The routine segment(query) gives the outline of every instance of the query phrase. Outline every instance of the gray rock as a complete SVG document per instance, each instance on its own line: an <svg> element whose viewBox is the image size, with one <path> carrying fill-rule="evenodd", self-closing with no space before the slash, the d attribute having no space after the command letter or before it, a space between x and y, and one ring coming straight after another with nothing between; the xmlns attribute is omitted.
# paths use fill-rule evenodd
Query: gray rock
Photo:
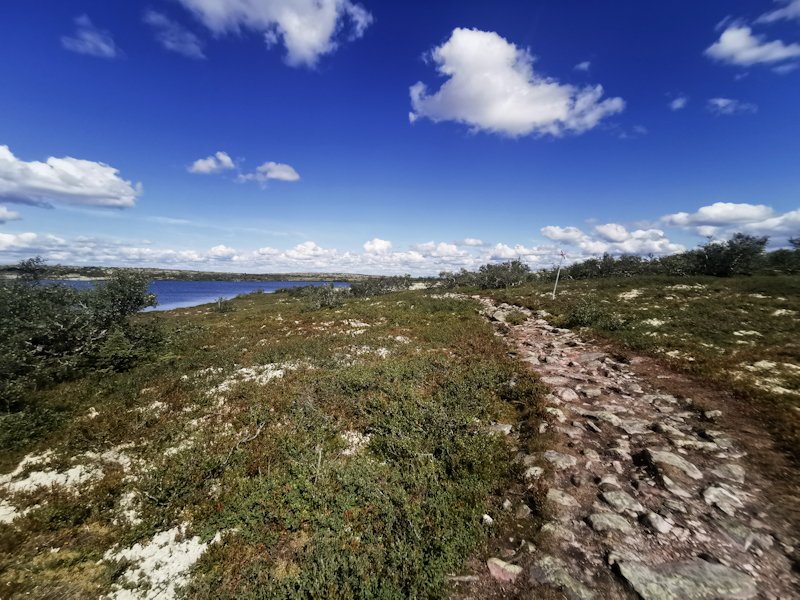
<svg viewBox="0 0 800 600"><path fill-rule="evenodd" d="M541 532L566 541L571 543L575 543L575 534L568 528L556 521L551 521L544 524L541 528Z"/></svg>
<svg viewBox="0 0 800 600"><path fill-rule="evenodd" d="M649 433L650 423L646 421L634 419L622 421L620 427L629 435L639 435Z"/></svg>
<svg viewBox="0 0 800 600"><path fill-rule="evenodd" d="M580 355L574 362L581 363L587 363L605 358L606 354L599 352L593 353L588 353Z"/></svg>
<svg viewBox="0 0 800 600"><path fill-rule="evenodd" d="M703 414L704 418L705 418L709 420L713 420L717 418L722 416L722 411L718 410L711 410L709 411L705 411Z"/></svg>
<svg viewBox="0 0 800 600"><path fill-rule="evenodd" d="M652 449L647 449L644 454L647 461L651 463L655 468L660 469L664 465L668 465L676 468L682 471L688 476L698 480L704 477L697 467L685 459L670 452L663 452Z"/></svg>
<svg viewBox="0 0 800 600"><path fill-rule="evenodd" d="M576 439L582 437L586 430L576 427L557 426L553 429L557 432L565 435L572 439Z"/></svg>
<svg viewBox="0 0 800 600"><path fill-rule="evenodd" d="M739 546L742 551L747 551L755 540L755 533L750 529L744 525L732 519L721 519L717 524L718 529Z"/></svg>
<svg viewBox="0 0 800 600"><path fill-rule="evenodd" d="M672 529L672 525L659 515L653 512L648 512L643 519L644 523L653 530L659 533L666 534Z"/></svg>
<svg viewBox="0 0 800 600"><path fill-rule="evenodd" d="M507 511L511 510L513 506L512 502L510 500L506 499L502 504L502 508Z"/></svg>
<svg viewBox="0 0 800 600"><path fill-rule="evenodd" d="M533 583L548 584L558 588L571 600L595 600L599 597L585 585L573 577L567 570L563 562L555 557L547 556L543 556L530 567L530 581Z"/></svg>
<svg viewBox="0 0 800 600"><path fill-rule="evenodd" d="M577 507L579 504L574 497L560 490L553 488L549 488L547 495L547 500L565 507Z"/></svg>
<svg viewBox="0 0 800 600"><path fill-rule="evenodd" d="M585 448L582 452L583 455L587 457L587 459L594 461L599 461L600 459L599 454L594 450L590 448Z"/></svg>
<svg viewBox="0 0 800 600"><path fill-rule="evenodd" d="M720 447L714 442L708 442L687 438L680 438L671 440L676 447L681 448L701 451L714 452L719 451Z"/></svg>
<svg viewBox="0 0 800 600"><path fill-rule="evenodd" d="M595 398L600 397L602 393L602 388L593 387L591 388L584 388L582 391L583 394L589 398Z"/></svg>
<svg viewBox="0 0 800 600"><path fill-rule="evenodd" d="M711 486L703 492L703 498L707 504L716 506L725 513L731 516L735 516L735 509L744 507L741 501L730 491L721 487Z"/></svg>
<svg viewBox="0 0 800 600"><path fill-rule="evenodd" d="M740 483L744 483L745 479L745 469L739 465L733 464L724 464L712 470L711 472L718 477Z"/></svg>
<svg viewBox="0 0 800 600"><path fill-rule="evenodd" d="M587 519L592 528L598 532L615 531L619 531L623 533L632 533L633 529L627 520L620 516L612 513L592 513Z"/></svg>
<svg viewBox="0 0 800 600"><path fill-rule="evenodd" d="M512 424L496 424L490 427L491 432L499 434L506 434L506 435L510 434L513 428Z"/></svg>
<svg viewBox="0 0 800 600"><path fill-rule="evenodd" d="M671 437L683 437L687 434L685 434L676 428L668 424L658 423L653 428L654 432L665 434Z"/></svg>
<svg viewBox="0 0 800 600"><path fill-rule="evenodd" d="M561 470L573 467L577 464L577 458L568 454L564 454L554 451L548 451L543 454L543 458L554 465L556 468Z"/></svg>
<svg viewBox="0 0 800 600"><path fill-rule="evenodd" d="M618 482L615 475L610 474L606 474L602 476L601 475L601 479L598 485L602 488L602 486L613 487L621 489L621 485Z"/></svg>
<svg viewBox="0 0 800 600"><path fill-rule="evenodd" d="M620 573L644 600L747 600L756 596L757 588L752 579L740 572L720 564L714 564L699 560L678 563L670 563L649 567L643 563L623 562L619 564Z"/></svg>
<svg viewBox="0 0 800 600"><path fill-rule="evenodd" d="M626 512L628 511L639 514L646 512L646 508L624 491L617 490L606 491L601 493L600 497L617 512Z"/></svg>
<svg viewBox="0 0 800 600"><path fill-rule="evenodd" d="M546 407L546 412L554 417L557 422L562 423L566 422L566 418L564 414L560 409L552 407Z"/></svg>
<svg viewBox="0 0 800 600"><path fill-rule="evenodd" d="M564 387L555 390L556 395L562 400L566 402L574 402L579 399L578 395L573 389Z"/></svg>
<svg viewBox="0 0 800 600"><path fill-rule="evenodd" d="M498 558L490 558L486 563L492 577L500 581L506 581L513 582L520 573L522 573L522 568L517 565L507 563Z"/></svg>
<svg viewBox="0 0 800 600"><path fill-rule="evenodd" d="M666 475L662 475L661 479L664 486L668 491L677 496L684 498L690 498L693 496L689 492L679 486Z"/></svg>
<svg viewBox="0 0 800 600"><path fill-rule="evenodd" d="M557 387L560 386L564 386L570 383L571 380L565 377L557 376L544 376L546 377L541 377L541 381L549 385Z"/></svg>
<svg viewBox="0 0 800 600"><path fill-rule="evenodd" d="M519 520L524 519L531 515L531 509L525 504L521 504L517 509L515 513L515 518Z"/></svg>

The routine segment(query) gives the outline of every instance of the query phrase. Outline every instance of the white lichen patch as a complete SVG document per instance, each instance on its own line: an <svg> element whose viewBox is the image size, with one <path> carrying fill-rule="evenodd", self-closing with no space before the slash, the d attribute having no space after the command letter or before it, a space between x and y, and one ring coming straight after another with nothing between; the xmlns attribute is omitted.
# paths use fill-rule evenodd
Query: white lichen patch
<svg viewBox="0 0 800 600"><path fill-rule="evenodd" d="M764 337L762 336L764 335L757 331L749 330L739 330L741 331L737 331L733 332L733 335L738 336L753 336Z"/></svg>
<svg viewBox="0 0 800 600"><path fill-rule="evenodd" d="M665 289L678 290L684 290L686 291L691 290L702 289L706 286L700 284L696 284L692 286L684 284L678 284L670 286Z"/></svg>
<svg viewBox="0 0 800 600"><path fill-rule="evenodd" d="M768 299L771 297L769 296L768 296L760 294L750 294L749 296L754 298L763 299Z"/></svg>
<svg viewBox="0 0 800 600"><path fill-rule="evenodd" d="M797 312L797 311L786 309L776 309L772 314L772 316L792 316L798 313Z"/></svg>
<svg viewBox="0 0 800 600"><path fill-rule="evenodd" d="M137 496L136 492L128 492L120 498L119 505L119 513L121 518L133 527L143 522L135 508ZM115 520L115 524L117 524L117 520Z"/></svg>
<svg viewBox="0 0 800 600"><path fill-rule="evenodd" d="M297 369L299 365L290 363L284 364L271 363L266 365L240 368L231 375L227 377L218 385L210 390L214 394L220 394L229 391L239 384L246 382L254 382L260 385L266 385L270 380L283 377L286 370Z"/></svg>
<svg viewBox="0 0 800 600"><path fill-rule="evenodd" d="M657 327L662 325L666 323L666 321L660 320L659 319L651 318L652 319L647 319L642 322L646 324Z"/></svg>
<svg viewBox="0 0 800 600"><path fill-rule="evenodd" d="M31 472L23 479L0 484L12 493L31 491L42 487L61 486L68 488L73 488L84 485L94 480L101 478L103 471L93 466L77 465L75 467L60 473L53 470L37 471Z"/></svg>
<svg viewBox="0 0 800 600"><path fill-rule="evenodd" d="M209 545L201 542L198 535L185 540L185 524L157 534L146 544L136 544L130 548L121 550L110 549L104 556L104 560L109 561L127 560L132 564L122 575L122 585L117 585L117 589L105 597L109 600L170 600L176 597L177 588L188 584L191 569ZM219 533L211 543L219 541Z"/></svg>
<svg viewBox="0 0 800 600"><path fill-rule="evenodd" d="M620 293L618 296L619 299L626 300L630 300L636 298L641 295L642 291L638 289L634 289L627 292Z"/></svg>
<svg viewBox="0 0 800 600"><path fill-rule="evenodd" d="M0 486L4 485L20 475L23 471L32 466L49 463L53 454L53 450L49 450L40 455L30 454L24 457L17 466L14 471L5 475L0 475Z"/></svg>
<svg viewBox="0 0 800 600"><path fill-rule="evenodd" d="M15 519L19 514L16 508L12 506L5 500L0 500L0 523L9 523Z"/></svg>
<svg viewBox="0 0 800 600"><path fill-rule="evenodd" d="M342 438L348 446L342 452L343 455L350 456L357 453L368 444L372 436L368 434L363 434L353 431L346 431L341 434Z"/></svg>
<svg viewBox="0 0 800 600"><path fill-rule="evenodd" d="M139 464L141 461L133 459L123 451L135 446L132 442L116 446L102 453L87 452L83 456L93 461L105 461L118 463L125 472L130 471L135 464Z"/></svg>

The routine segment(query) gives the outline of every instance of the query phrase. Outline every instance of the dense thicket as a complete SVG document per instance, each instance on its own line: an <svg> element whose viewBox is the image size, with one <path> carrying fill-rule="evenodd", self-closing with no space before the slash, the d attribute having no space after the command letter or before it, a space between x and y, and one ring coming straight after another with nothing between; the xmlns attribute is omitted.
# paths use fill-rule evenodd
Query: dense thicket
<svg viewBox="0 0 800 600"><path fill-rule="evenodd" d="M755 274L800 274L800 238L790 238L793 250L782 249L767 253L765 249L770 238L737 233L728 241L710 241L702 246L680 253L659 258L634 255L622 255L616 258L608 254L588 259L562 269L560 277L564 279L579 279L613 277L630 277L639 275L704 276L724 277ZM477 271L443 272L439 274L440 285L446 288L465 287L476 287L482 289L499 289L528 281L555 279L556 269L531 273L526 265L517 259L496 265L484 265Z"/></svg>
<svg viewBox="0 0 800 600"><path fill-rule="evenodd" d="M349 287L342 287L336 288L334 284L296 286L276 289L275 293L284 293L293 297L303 299L309 309L317 309L323 307L337 307L341 306L342 301L348 298L359 298L380 296L388 293L407 290L411 287L411 275L374 277L361 282L355 283Z"/></svg>
<svg viewBox="0 0 800 600"><path fill-rule="evenodd" d="M153 328L134 324L127 318L143 309L157 304L154 294L147 293L148 281L143 276L128 272L117 272L104 282L90 288L80 290L66 285L41 283L44 262L39 257L19 263L19 278L0 283L0 399L9 411L14 404L21 404L26 391L42 385L67 379L87 370L125 370L147 353L159 333Z"/></svg>

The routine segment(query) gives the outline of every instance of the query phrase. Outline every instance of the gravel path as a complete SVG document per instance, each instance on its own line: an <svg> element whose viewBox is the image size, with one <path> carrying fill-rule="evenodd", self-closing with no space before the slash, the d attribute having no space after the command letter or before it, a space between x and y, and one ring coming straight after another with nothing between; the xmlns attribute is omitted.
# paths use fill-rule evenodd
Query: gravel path
<svg viewBox="0 0 800 600"><path fill-rule="evenodd" d="M493 540L488 547L499 554L486 562L470 561L473 577L454 578L454 598L545 597L575 600L606 599L684 600L800 598L800 579L796 570L798 540L773 508L760 485L764 480L748 466L748 446L715 422L723 415L717 410L698 410L691 399L664 393L633 372L633 365L647 366L648 358L637 357L621 363L569 330L553 328L540 315L527 313L530 318L520 326L501 326L508 314L518 308L475 297L482 302L485 316L500 325L498 332L553 391L546 399L551 419L540 427L555 430L551 450L531 455L520 452L514 460L522 461L527 481L542 482L555 516L539 530L539 549L522 539ZM510 494L504 505L520 523L529 518L530 508ZM516 444L512 432L508 443Z"/></svg>

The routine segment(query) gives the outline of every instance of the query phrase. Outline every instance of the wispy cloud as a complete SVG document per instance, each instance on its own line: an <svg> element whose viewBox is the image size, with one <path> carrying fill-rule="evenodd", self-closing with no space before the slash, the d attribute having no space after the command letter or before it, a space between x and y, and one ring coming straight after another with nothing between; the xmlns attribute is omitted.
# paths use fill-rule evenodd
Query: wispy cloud
<svg viewBox="0 0 800 600"><path fill-rule="evenodd" d="M418 82L409 89L413 111L409 116L412 123L423 116L434 121L454 121L467 124L475 131L483 130L513 137L531 134L561 135L565 132L581 133L593 128L604 118L622 111L626 105L621 98L602 99L603 86L578 88L535 73L533 69L534 58L528 51L509 42L496 33L458 28L444 44L432 50L430 57L440 74L449 77L439 90L430 95L424 83Z"/></svg>
<svg viewBox="0 0 800 600"><path fill-rule="evenodd" d="M688 97L682 95L672 100L669 104L669 108L674 111L680 110L686 107L689 101Z"/></svg>
<svg viewBox="0 0 800 600"><path fill-rule="evenodd" d="M777 0L780 2L787 5L785 7L766 13L758 18L755 22L759 23L770 23L781 20L800 20L800 0Z"/></svg>
<svg viewBox="0 0 800 600"><path fill-rule="evenodd" d="M256 168L256 173L240 174L238 178L239 182L252 181L257 181L264 184L270 179L274 179L291 182L301 179L299 175L294 168L286 164L271 162L267 162Z"/></svg>
<svg viewBox="0 0 800 600"><path fill-rule="evenodd" d="M100 30L95 27L87 15L83 15L75 19L76 29L73 37L63 36L61 40L63 47L71 51L82 54L109 59L120 56L121 52L115 44L110 32Z"/></svg>
<svg viewBox="0 0 800 600"><path fill-rule="evenodd" d="M144 22L153 27L157 39L166 49L180 54L188 58L201 59L205 58L202 41L197 36L163 14L149 9L144 16Z"/></svg>
<svg viewBox="0 0 800 600"><path fill-rule="evenodd" d="M573 69L577 71L585 71L583 72L589 71L591 66L591 62L589 61L584 61L575 65Z"/></svg>
<svg viewBox="0 0 800 600"><path fill-rule="evenodd" d="M759 35L753 35L751 28L740 24L733 24L722 33L719 40L706 49L705 54L713 59L740 66L750 66L762 63L769 64L800 57L800 44L793 43L788 45L784 44L781 40L765 41L765 36Z"/></svg>
<svg viewBox="0 0 800 600"><path fill-rule="evenodd" d="M734 99L720 98L712 98L707 101L707 109L713 113L719 115L733 115L745 113L753 113L757 112L757 107L755 104L742 102Z"/></svg>

